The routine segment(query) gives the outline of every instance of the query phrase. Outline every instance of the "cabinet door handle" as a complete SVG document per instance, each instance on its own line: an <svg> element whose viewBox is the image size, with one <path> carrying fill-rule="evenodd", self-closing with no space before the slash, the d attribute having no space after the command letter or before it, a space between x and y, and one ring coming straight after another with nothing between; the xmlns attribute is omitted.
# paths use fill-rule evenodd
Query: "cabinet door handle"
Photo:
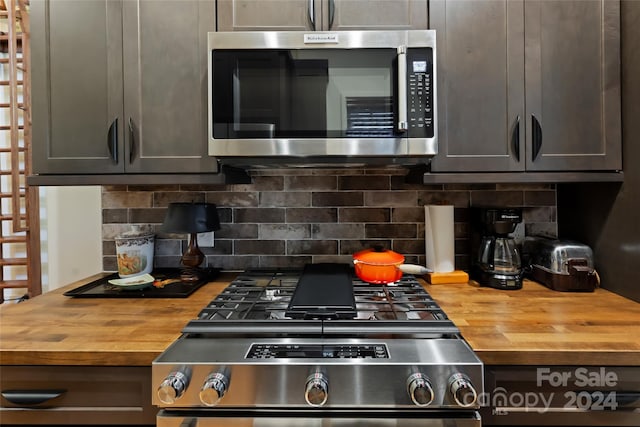
<svg viewBox="0 0 640 427"><path fill-rule="evenodd" d="M129 147L129 163L133 163L135 151L135 135L133 123L132 118L130 117L128 122L130 142Z"/></svg>
<svg viewBox="0 0 640 427"><path fill-rule="evenodd" d="M542 131L541 126L539 122L536 117L532 113L532 161L535 161L538 156L541 149L542 143Z"/></svg>
<svg viewBox="0 0 640 427"><path fill-rule="evenodd" d="M309 19L311 24L314 31L316 30L315 17L315 7L314 0L309 0L308 7Z"/></svg>
<svg viewBox="0 0 640 427"><path fill-rule="evenodd" d="M108 148L110 156L114 163L117 164L118 162L118 117L112 121L112 122L109 128L108 133Z"/></svg>
<svg viewBox="0 0 640 427"><path fill-rule="evenodd" d="M640 392L634 391L616 391L616 400L618 405L620 406L634 408L640 408ZM607 393L605 390L601 393Z"/></svg>
<svg viewBox="0 0 640 427"><path fill-rule="evenodd" d="M329 25L328 29L330 30L332 27L334 22L335 10L335 0L329 0Z"/></svg>
<svg viewBox="0 0 640 427"><path fill-rule="evenodd" d="M67 392L65 391L67 390L57 389L55 390L2 390L1 395L8 401L17 405L34 405L41 404L58 397Z"/></svg>
<svg viewBox="0 0 640 427"><path fill-rule="evenodd" d="M520 162L520 117L518 114L512 133L512 151L516 161Z"/></svg>

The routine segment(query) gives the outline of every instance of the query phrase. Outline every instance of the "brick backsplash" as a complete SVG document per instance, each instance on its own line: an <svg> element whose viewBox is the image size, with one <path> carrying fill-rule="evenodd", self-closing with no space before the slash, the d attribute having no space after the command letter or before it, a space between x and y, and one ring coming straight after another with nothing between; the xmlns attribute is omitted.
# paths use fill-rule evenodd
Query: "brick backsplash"
<svg viewBox="0 0 640 427"><path fill-rule="evenodd" d="M313 262L350 262L353 253L378 243L404 255L409 263L425 264L424 225L424 205L446 203L455 205L455 234L456 268L467 270L470 264L470 207L484 205L522 207L526 235L557 236L556 213L556 187L551 184L483 184L422 185L406 183L400 170L269 170L253 172L253 183L237 185L192 185L102 186L102 212L103 266L106 271L117 271L114 238L134 225L150 225L156 232L155 267L178 267L187 236L163 234L161 226L168 204L172 202L208 202L217 204L222 228L215 233L215 248L202 247L208 266L231 270L237 270L253 267L277 267L298 266Z"/></svg>

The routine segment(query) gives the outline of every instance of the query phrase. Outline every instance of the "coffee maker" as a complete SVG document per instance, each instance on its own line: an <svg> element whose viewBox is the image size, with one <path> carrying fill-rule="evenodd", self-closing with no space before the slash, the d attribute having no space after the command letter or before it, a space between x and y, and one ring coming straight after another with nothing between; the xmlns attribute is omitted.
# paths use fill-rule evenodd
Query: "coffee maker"
<svg viewBox="0 0 640 427"><path fill-rule="evenodd" d="M473 229L471 278L477 281L480 285L500 289L514 290L522 288L522 279L523 273L520 255L515 239L509 235L514 232L518 223L522 222L522 210L517 208L490 208L472 208L472 225Z"/></svg>

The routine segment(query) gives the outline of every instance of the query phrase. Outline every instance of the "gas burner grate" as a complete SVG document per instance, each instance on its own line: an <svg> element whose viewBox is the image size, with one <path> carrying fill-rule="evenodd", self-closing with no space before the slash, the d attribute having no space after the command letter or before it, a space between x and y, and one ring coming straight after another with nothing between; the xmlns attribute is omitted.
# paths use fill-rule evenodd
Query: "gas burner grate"
<svg viewBox="0 0 640 427"><path fill-rule="evenodd" d="M210 321L263 320L292 320L287 314L287 309L295 290L302 271L298 270L248 270L240 275L199 313L197 320ZM371 284L353 277L353 290L356 314L353 321L393 321L446 321L448 318L413 275L405 275L394 284Z"/></svg>

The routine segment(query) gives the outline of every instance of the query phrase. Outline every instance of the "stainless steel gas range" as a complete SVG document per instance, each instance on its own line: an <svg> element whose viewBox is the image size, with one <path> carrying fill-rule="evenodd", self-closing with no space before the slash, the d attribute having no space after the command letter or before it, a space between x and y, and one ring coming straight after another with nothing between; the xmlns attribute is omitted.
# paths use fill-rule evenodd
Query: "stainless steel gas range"
<svg viewBox="0 0 640 427"><path fill-rule="evenodd" d="M375 285L359 281L347 264L309 264L304 269L252 270L241 274L184 327L182 336L153 362L153 403L161 408L157 418L157 427L316 426L369 426L480 427L479 396L483 389L483 365L461 337L457 328L412 275L405 275L395 284Z"/></svg>

